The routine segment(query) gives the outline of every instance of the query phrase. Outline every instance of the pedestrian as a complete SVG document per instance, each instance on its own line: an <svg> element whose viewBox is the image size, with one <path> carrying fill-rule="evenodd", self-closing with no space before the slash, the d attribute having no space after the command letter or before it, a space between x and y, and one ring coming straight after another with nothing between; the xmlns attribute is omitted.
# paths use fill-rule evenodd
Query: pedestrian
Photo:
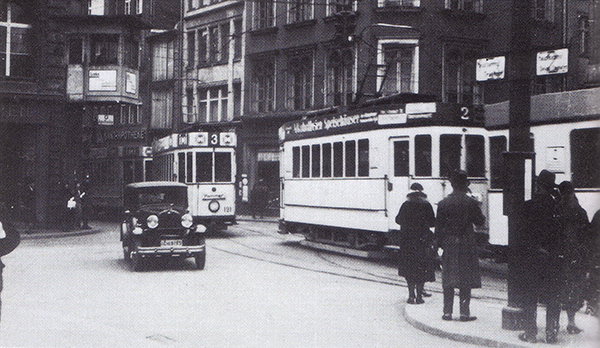
<svg viewBox="0 0 600 348"><path fill-rule="evenodd" d="M583 295L586 277L589 266L591 255L590 249L591 245L591 239L589 233L589 222L586 211L581 207L575 194L574 187L570 181L562 181L558 187L561 198L558 205L558 215L560 227L562 231L564 240L564 278L565 282L563 300L563 308L566 310L568 319L567 332L570 334L579 334L582 330L576 326L575 319L576 312L580 310L583 306Z"/></svg>
<svg viewBox="0 0 600 348"><path fill-rule="evenodd" d="M257 214L261 217L265 215L266 206L268 201L268 189L265 183L264 184L264 179L259 179L252 190L250 200L251 209L252 217L255 218Z"/></svg>
<svg viewBox="0 0 600 348"><path fill-rule="evenodd" d="M402 205L394 221L401 226L399 241L400 250L398 264L398 274L406 279L409 295L407 303L412 304L420 304L424 303L424 282L435 282L435 260L433 246L433 234L430 228L435 226L435 218L433 208L427 199L427 195L423 191L422 185L418 183L414 183L410 186L411 191L407 196L407 200Z"/></svg>
<svg viewBox="0 0 600 348"><path fill-rule="evenodd" d="M522 308L523 312L523 324L525 331L518 336L520 340L532 343L537 342L537 329L536 318L538 302L546 303L546 343L556 343L559 329L559 321L561 301L560 294L563 287L563 250L564 240L557 214L558 203L556 191L555 174L543 169L539 174L536 181L536 191L532 198L524 203L522 209L517 209L520 214L518 240L516 253L521 270L521 277L520 282L523 288Z"/></svg>
<svg viewBox="0 0 600 348"><path fill-rule="evenodd" d="M597 210L592 219L590 226L590 260L586 282L586 285L584 294L587 305L586 312L597 317L600 304L600 210Z"/></svg>
<svg viewBox="0 0 600 348"><path fill-rule="evenodd" d="M476 200L468 196L469 180L465 171L460 170L452 173L449 179L454 191L440 202L439 201L435 226L435 238L437 245L443 249L442 260L442 284L444 296L443 320L452 320L455 288L459 288L460 310L460 321L472 321L478 319L470 314L471 289L481 287L481 279L478 256L476 238L473 225L479 226L484 224L485 218Z"/></svg>
<svg viewBox="0 0 600 348"><path fill-rule="evenodd" d="M1 213L0 215L0 258L5 255L11 252L19 245L20 241L20 236L14 225L7 220ZM3 289L3 270L5 266L0 259L0 295ZM1 317L1 308L2 302L0 297L0 319Z"/></svg>
<svg viewBox="0 0 600 348"><path fill-rule="evenodd" d="M81 206L81 229L92 229L89 225L89 219L91 211L90 197L88 193L89 183L89 177L86 176L86 178L79 186L79 194Z"/></svg>

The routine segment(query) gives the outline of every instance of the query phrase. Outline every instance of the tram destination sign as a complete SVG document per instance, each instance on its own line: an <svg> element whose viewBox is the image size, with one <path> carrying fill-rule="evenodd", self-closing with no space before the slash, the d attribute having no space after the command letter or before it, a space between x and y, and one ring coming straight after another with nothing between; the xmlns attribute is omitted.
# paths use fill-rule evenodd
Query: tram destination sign
<svg viewBox="0 0 600 348"><path fill-rule="evenodd" d="M348 113L322 116L288 123L283 125L280 129L280 140L288 140L294 138L300 138L306 136L312 136L342 132L361 130L372 129L382 126L404 124L413 119L431 118L436 111L436 103L414 103L402 105L396 105L392 108L388 108L359 112L350 114Z"/></svg>

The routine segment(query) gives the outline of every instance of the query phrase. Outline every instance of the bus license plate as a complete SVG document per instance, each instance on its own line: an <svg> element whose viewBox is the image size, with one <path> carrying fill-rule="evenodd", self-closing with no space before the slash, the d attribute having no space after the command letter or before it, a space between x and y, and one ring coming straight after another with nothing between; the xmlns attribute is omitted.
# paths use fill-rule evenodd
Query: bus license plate
<svg viewBox="0 0 600 348"><path fill-rule="evenodd" d="M166 247L178 246L182 246L183 244L182 240L161 240L161 246Z"/></svg>

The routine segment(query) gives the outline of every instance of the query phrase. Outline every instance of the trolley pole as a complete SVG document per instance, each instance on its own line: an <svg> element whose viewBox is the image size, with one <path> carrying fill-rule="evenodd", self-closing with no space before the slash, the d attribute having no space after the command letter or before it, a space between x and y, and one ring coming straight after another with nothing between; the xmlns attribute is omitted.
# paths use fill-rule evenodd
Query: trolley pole
<svg viewBox="0 0 600 348"><path fill-rule="evenodd" d="M507 75L509 79L509 149L504 155L506 171L503 194L504 215L508 215L508 305L502 310L502 328L509 330L519 330L523 328L523 321L522 300L524 296L524 290L522 284L522 278L519 273L518 255L519 245L519 221L516 214L525 197L525 161L533 158L530 142L530 84L533 68L531 53L531 42L530 25L532 12L530 0L512 0L511 8L510 43L510 50L508 57Z"/></svg>

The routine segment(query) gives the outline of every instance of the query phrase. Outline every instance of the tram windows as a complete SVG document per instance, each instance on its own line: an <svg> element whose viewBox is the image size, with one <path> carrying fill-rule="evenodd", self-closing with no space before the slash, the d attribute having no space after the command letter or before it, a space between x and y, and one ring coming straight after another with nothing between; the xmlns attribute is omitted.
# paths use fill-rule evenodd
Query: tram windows
<svg viewBox="0 0 600 348"><path fill-rule="evenodd" d="M301 150L302 160L301 159L302 166L301 171L303 179L310 176L310 146L306 145L302 146Z"/></svg>
<svg viewBox="0 0 600 348"><path fill-rule="evenodd" d="M343 177L343 143L341 142L335 142L333 145L333 173L334 177Z"/></svg>
<svg viewBox="0 0 600 348"><path fill-rule="evenodd" d="M503 181L505 164L504 166L503 154L507 149L507 140L505 136L494 136L490 138L490 189L502 189L504 186Z"/></svg>
<svg viewBox="0 0 600 348"><path fill-rule="evenodd" d="M332 145L329 143L327 143L322 145L322 155L323 159L322 166L322 176L325 177L331 177L332 173Z"/></svg>
<svg viewBox="0 0 600 348"><path fill-rule="evenodd" d="M187 162L186 163L186 164L187 173L185 182L193 182L193 152L187 152L186 157Z"/></svg>
<svg viewBox="0 0 600 348"><path fill-rule="evenodd" d="M185 153L181 152L179 153L178 154L178 176L177 178L179 182L185 182L186 176L185 156Z"/></svg>
<svg viewBox="0 0 600 348"><path fill-rule="evenodd" d="M206 152L196 152L196 182L200 183L203 182L212 182L212 153Z"/></svg>
<svg viewBox="0 0 600 348"><path fill-rule="evenodd" d="M432 176L432 139L430 135L416 135L414 140L415 144L415 176Z"/></svg>
<svg viewBox="0 0 600 348"><path fill-rule="evenodd" d="M461 168L460 164L461 154L461 135L453 135L445 134L440 136L440 177L449 177L452 172Z"/></svg>
<svg viewBox="0 0 600 348"><path fill-rule="evenodd" d="M600 187L600 178L598 174L600 165L599 156L600 158L600 128L591 128L587 129L576 129L572 131L570 135L571 153L571 160L572 182L576 188L596 188Z"/></svg>
<svg viewBox="0 0 600 348"><path fill-rule="evenodd" d="M394 177L409 176L409 145L408 141L395 141L393 150L394 152Z"/></svg>
<svg viewBox="0 0 600 348"><path fill-rule="evenodd" d="M215 182L232 182L232 168L231 153L227 152L215 152Z"/></svg>
<svg viewBox="0 0 600 348"><path fill-rule="evenodd" d="M466 135L466 170L469 177L485 177L485 158L484 137L481 135Z"/></svg>
<svg viewBox="0 0 600 348"><path fill-rule="evenodd" d="M368 177L369 175L370 164L369 161L369 139L359 139L358 142L358 177Z"/></svg>
<svg viewBox="0 0 600 348"><path fill-rule="evenodd" d="M345 146L345 169L346 177L352 177L356 176L356 141L350 140L351 141L346 141Z"/></svg>
<svg viewBox="0 0 600 348"><path fill-rule="evenodd" d="M297 146L292 148L292 165L293 177L296 178L300 177L300 147Z"/></svg>
<svg viewBox="0 0 600 348"><path fill-rule="evenodd" d="M312 145L312 158L311 156L312 162L312 168L311 173L312 177L320 177L321 173L320 160L321 162L321 152L320 154L321 146L317 144L316 145Z"/></svg>

